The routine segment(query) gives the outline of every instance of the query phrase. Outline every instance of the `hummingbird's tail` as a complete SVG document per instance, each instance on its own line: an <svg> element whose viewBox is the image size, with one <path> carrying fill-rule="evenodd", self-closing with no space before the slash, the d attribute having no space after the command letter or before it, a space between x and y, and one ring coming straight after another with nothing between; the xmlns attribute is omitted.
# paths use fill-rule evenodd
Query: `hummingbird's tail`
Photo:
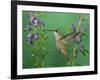
<svg viewBox="0 0 100 80"><path fill-rule="evenodd" d="M67 65L70 65L71 64L71 60L67 54L67 51L66 50L62 50L61 53L63 53L64 56L67 62Z"/></svg>

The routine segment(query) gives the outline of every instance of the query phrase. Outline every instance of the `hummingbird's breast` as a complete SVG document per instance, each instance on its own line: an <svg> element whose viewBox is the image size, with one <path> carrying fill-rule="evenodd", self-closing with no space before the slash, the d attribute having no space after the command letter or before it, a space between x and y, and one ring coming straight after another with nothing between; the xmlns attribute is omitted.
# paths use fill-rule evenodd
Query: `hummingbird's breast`
<svg viewBox="0 0 100 80"><path fill-rule="evenodd" d="M56 32L54 32L56 42L56 46L58 50L66 55L67 54L65 45L64 41L60 39L62 37L61 34L60 34Z"/></svg>

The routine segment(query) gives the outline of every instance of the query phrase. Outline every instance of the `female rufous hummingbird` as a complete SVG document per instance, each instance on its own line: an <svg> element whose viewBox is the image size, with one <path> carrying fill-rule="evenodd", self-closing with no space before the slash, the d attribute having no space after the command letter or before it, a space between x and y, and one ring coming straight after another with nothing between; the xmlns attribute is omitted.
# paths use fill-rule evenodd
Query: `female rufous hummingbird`
<svg viewBox="0 0 100 80"><path fill-rule="evenodd" d="M64 36L61 35L61 31L58 29L54 30L44 30L47 31L53 31L55 36L56 44L57 50L59 51L66 56L67 56L67 49L65 45L67 44L71 41L73 40L78 41L80 39L81 35L82 34L80 30L76 31L75 30ZM80 22L79 20L78 28L80 28L82 23L83 19L84 18L80 17ZM69 45L67 45L67 46L68 46Z"/></svg>

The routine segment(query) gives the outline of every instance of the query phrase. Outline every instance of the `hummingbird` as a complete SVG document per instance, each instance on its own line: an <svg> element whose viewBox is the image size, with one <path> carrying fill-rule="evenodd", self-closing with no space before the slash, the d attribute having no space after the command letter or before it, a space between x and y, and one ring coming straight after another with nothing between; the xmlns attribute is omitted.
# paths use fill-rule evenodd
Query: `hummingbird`
<svg viewBox="0 0 100 80"><path fill-rule="evenodd" d="M82 32L80 30L83 19L81 16L80 19L79 23L77 27L78 27L78 28L77 32L75 29L71 32L63 36L62 35L60 29L51 30L47 30L43 29L46 31L53 31L55 38L57 50L61 52L63 55L67 57L67 47L68 45L67 44L72 41L80 41L81 39Z"/></svg>
<svg viewBox="0 0 100 80"><path fill-rule="evenodd" d="M64 36L61 35L61 31L58 29L54 30L44 30L47 31L53 31L55 38L57 50L63 54L65 55L63 56L67 56L67 50L66 45L71 41L73 41L76 37L80 35L80 32L75 32L75 31L68 34Z"/></svg>

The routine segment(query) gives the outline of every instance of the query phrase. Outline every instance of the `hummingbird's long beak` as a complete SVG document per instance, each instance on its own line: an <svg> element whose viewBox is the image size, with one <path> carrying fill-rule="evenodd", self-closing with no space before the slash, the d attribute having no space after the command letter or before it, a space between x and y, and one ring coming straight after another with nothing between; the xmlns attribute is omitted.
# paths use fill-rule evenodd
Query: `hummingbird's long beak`
<svg viewBox="0 0 100 80"><path fill-rule="evenodd" d="M46 30L46 29L43 31L58 31L56 30Z"/></svg>

